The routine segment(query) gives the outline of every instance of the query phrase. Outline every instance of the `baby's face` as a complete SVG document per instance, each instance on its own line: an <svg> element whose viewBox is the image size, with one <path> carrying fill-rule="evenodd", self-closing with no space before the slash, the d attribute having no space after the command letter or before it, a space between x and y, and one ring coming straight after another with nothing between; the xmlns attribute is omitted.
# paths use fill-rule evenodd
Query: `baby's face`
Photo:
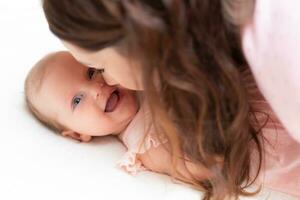
<svg viewBox="0 0 300 200"><path fill-rule="evenodd" d="M62 125L75 132L92 136L102 136L110 134L115 134L119 133L126 128L126 127L136 114L138 107L134 92L122 89L116 86L108 86L103 79L101 73L92 68L88 68L80 64L72 57L69 54L65 53L58 56L56 60L51 63L46 74L37 99L38 109L41 109L51 117Z"/></svg>

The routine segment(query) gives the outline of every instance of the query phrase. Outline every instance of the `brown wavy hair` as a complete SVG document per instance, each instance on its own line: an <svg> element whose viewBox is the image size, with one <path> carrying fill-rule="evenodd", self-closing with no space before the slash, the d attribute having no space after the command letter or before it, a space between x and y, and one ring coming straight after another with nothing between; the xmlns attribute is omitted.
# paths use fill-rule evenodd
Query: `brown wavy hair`
<svg viewBox="0 0 300 200"><path fill-rule="evenodd" d="M145 89L144 93L149 104L157 131L166 135L170 142L174 177L178 172L176 166L177 160L185 158L200 166L204 166L212 172L212 176L204 180L199 180L195 177L188 181L198 189L205 192L204 199L223 199L230 197L237 199L239 195L255 195L245 190L254 180L258 176L262 163L262 146L259 133L248 120L253 114L248 100L246 88L242 82L241 74L248 66L242 53L240 39L239 25L243 24L252 14L254 0L239 1L235 0L130 0L43 0L43 7L50 29L55 35L78 46L91 51L101 50L105 47L122 43L123 52L127 53L128 58L138 60L143 67L143 84ZM254 179L250 178L250 171L253 167L250 162L250 155L253 149L257 149L259 153L259 162Z"/></svg>

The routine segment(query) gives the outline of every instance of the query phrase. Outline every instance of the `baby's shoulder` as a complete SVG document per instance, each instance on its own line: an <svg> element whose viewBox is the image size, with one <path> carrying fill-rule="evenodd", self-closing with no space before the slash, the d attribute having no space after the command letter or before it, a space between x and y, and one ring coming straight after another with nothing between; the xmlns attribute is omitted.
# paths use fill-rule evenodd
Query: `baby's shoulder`
<svg viewBox="0 0 300 200"><path fill-rule="evenodd" d="M152 123L151 115L148 108L146 106L140 108L138 112L134 118L123 133L119 135L119 137L123 143L127 148L127 152L123 157L118 164L122 168L128 172L134 174L144 168L141 166L145 166L148 169L150 169L155 171L161 166L156 163L154 169L153 166L155 165L151 165L150 160L154 155L157 156L157 152L160 152L160 147L162 143L166 143L168 140L160 134L157 134ZM146 161L146 165L142 162Z"/></svg>
<svg viewBox="0 0 300 200"><path fill-rule="evenodd" d="M134 118L123 133L119 135L121 140L128 149L137 153L143 153L153 147L155 148L159 146L160 144L165 143L168 141L165 135L158 133L154 127L152 117L148 106L144 103L143 103L139 110Z"/></svg>

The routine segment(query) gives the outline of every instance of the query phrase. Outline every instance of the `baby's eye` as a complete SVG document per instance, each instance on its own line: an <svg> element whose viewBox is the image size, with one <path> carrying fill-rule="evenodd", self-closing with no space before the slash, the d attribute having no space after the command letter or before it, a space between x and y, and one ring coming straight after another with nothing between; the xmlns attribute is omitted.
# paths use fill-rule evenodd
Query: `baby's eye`
<svg viewBox="0 0 300 200"><path fill-rule="evenodd" d="M96 69L94 68L90 68L92 67L88 68L87 72L87 76L89 80L93 79L94 76L96 72Z"/></svg>
<svg viewBox="0 0 300 200"><path fill-rule="evenodd" d="M72 109L75 109L76 107L81 101L83 97L82 93L81 95L78 95L74 96L71 103Z"/></svg>

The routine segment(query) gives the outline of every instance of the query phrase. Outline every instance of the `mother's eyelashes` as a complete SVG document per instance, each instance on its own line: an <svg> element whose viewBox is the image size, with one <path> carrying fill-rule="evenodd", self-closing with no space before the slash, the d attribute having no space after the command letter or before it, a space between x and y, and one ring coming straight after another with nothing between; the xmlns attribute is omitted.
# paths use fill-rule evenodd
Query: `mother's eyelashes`
<svg viewBox="0 0 300 200"><path fill-rule="evenodd" d="M96 75L99 73L101 74L104 73L104 69L102 68L103 69L98 69L90 67L89 67L87 71L87 78L90 80L92 80L95 76Z"/></svg>

